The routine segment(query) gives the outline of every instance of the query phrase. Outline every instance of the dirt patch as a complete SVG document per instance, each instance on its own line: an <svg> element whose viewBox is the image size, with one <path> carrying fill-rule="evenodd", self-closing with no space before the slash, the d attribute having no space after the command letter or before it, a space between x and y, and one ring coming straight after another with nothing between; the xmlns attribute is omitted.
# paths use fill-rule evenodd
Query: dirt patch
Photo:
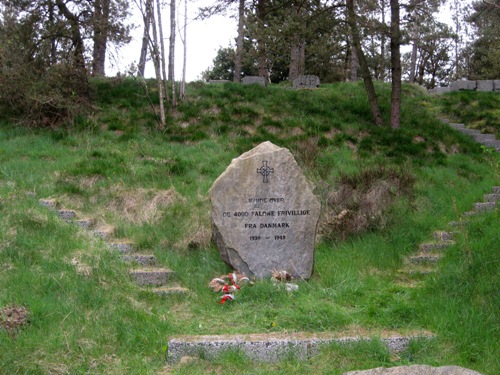
<svg viewBox="0 0 500 375"><path fill-rule="evenodd" d="M243 127L243 131L244 130L250 135L254 135L256 132L255 126L253 126L247 125Z"/></svg>
<svg viewBox="0 0 500 375"><path fill-rule="evenodd" d="M217 115L221 113L221 109L218 107L216 106L211 108L207 110L204 110L203 112L204 114L213 115Z"/></svg>
<svg viewBox="0 0 500 375"><path fill-rule="evenodd" d="M162 216L165 208L173 204L177 200L183 198L173 188L166 190L145 189L141 188L132 190L122 190L119 188L111 193L112 198L106 208L115 214L133 223L138 224L146 222L151 223L157 222Z"/></svg>
<svg viewBox="0 0 500 375"><path fill-rule="evenodd" d="M73 258L70 262L70 264L74 266L77 273L79 274L87 277L90 276L92 269L91 267L83 263L82 263L75 258Z"/></svg>
<svg viewBox="0 0 500 375"><path fill-rule="evenodd" d="M16 332L23 326L29 323L29 316L28 311L25 307L13 305L0 309L0 329L5 329L10 335Z"/></svg>
<svg viewBox="0 0 500 375"><path fill-rule="evenodd" d="M174 245L174 248L181 250L185 249L194 250L201 249L209 247L211 239L211 229L207 226L199 225L190 229L185 237Z"/></svg>
<svg viewBox="0 0 500 375"><path fill-rule="evenodd" d="M328 139L332 139L337 135L341 133L342 133L342 131L338 129L334 128L324 134L324 136Z"/></svg>
<svg viewBox="0 0 500 375"><path fill-rule="evenodd" d="M266 126L265 129L268 132L274 135L280 134L281 130L280 128L273 126Z"/></svg>
<svg viewBox="0 0 500 375"><path fill-rule="evenodd" d="M413 185L415 180L413 176L406 172L393 170L382 167L377 167L363 171L357 175L341 177L338 188L334 191L325 190L327 196L323 198L326 202L326 207L323 211L319 225L319 235L328 238L339 238L344 239L353 234L359 234L369 230L385 228L387 221L387 213L399 196L413 197Z"/></svg>

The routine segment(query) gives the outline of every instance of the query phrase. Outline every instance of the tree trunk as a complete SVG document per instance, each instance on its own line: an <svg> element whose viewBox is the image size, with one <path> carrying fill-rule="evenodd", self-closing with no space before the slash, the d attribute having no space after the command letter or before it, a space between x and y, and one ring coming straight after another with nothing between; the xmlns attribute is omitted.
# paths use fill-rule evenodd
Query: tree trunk
<svg viewBox="0 0 500 375"><path fill-rule="evenodd" d="M351 75L350 79L353 83L354 82L358 81L358 70L359 64L356 50L354 46L354 44L351 48L351 54L350 69Z"/></svg>
<svg viewBox="0 0 500 375"><path fill-rule="evenodd" d="M306 44L305 39L303 39L299 47L299 75L304 75L305 73L305 50Z"/></svg>
<svg viewBox="0 0 500 375"><path fill-rule="evenodd" d="M418 48L419 30L419 26L417 20L417 15L415 14L412 20L413 24L411 28L412 40L412 50L411 55L410 62L409 83L416 83L416 68Z"/></svg>
<svg viewBox="0 0 500 375"><path fill-rule="evenodd" d="M385 25L386 0L381 0L381 6L382 24L384 28L381 33L381 46L380 44L381 62L382 64L381 69L380 80L385 81L386 71L385 46L386 42Z"/></svg>
<svg viewBox="0 0 500 375"><path fill-rule="evenodd" d="M290 55L289 76L289 80L293 82L299 76L300 54L300 45L297 43L293 43L290 48Z"/></svg>
<svg viewBox="0 0 500 375"><path fill-rule="evenodd" d="M357 76L359 64L356 49L353 42L352 28L349 37L351 41L350 46L350 66L349 70L350 74L347 79L353 82L359 81L358 80L358 74ZM355 9L356 4L356 0L352 0L352 8ZM349 14L348 12L347 18L349 19ZM348 11L349 13L349 8Z"/></svg>
<svg viewBox="0 0 500 375"><path fill-rule="evenodd" d="M139 76L144 77L147 55L148 45L150 41L150 37L149 32L151 24L152 8L153 8L152 1L154 0L145 0L145 13L143 13L143 17L144 27L143 34L142 43L139 61L138 66L138 72Z"/></svg>
<svg viewBox="0 0 500 375"><path fill-rule="evenodd" d="M153 61L155 72L159 97L160 116L160 120L158 126L158 130L163 130L165 127L166 121L164 103L164 89L163 82L160 69L160 55L158 43L158 38L156 24L156 22L153 11L151 14L153 38L151 45L150 43L151 50L151 54Z"/></svg>
<svg viewBox="0 0 500 375"><path fill-rule="evenodd" d="M378 103L378 101L373 83L366 59L361 46L359 32L357 25L354 7L354 0L346 0L348 16L348 22L351 30L352 38L352 42L357 54L360 65L361 74L362 74L373 118L376 125L381 127L383 124L383 120Z"/></svg>
<svg viewBox="0 0 500 375"><path fill-rule="evenodd" d="M169 69L168 74L172 87L172 94L171 103L173 108L175 108L177 103L176 102L175 74L174 70L175 64L175 49L176 27L176 0L171 0L170 9L170 24L171 28L170 32L169 49Z"/></svg>
<svg viewBox="0 0 500 375"><path fill-rule="evenodd" d="M93 39L93 50L92 73L93 76L105 76L105 63L108 34L109 17L110 7L110 0L95 0L94 2Z"/></svg>
<svg viewBox="0 0 500 375"><path fill-rule="evenodd" d="M182 78L180 88L180 96L181 100L185 98L186 92L186 74L187 52L187 0L184 0L184 15L183 38L183 63Z"/></svg>
<svg viewBox="0 0 500 375"><path fill-rule="evenodd" d="M305 73L305 34L306 26L303 20L303 11L302 4L295 5L296 9L295 14L296 19L299 24L295 33L292 37L292 42L290 48L290 55L289 78L290 82L294 80Z"/></svg>
<svg viewBox="0 0 500 375"><path fill-rule="evenodd" d="M238 32L236 44L236 51L234 65L235 63L235 68L233 80L235 82L241 82L242 62L243 49L244 31L244 25L245 21L244 16L244 12L245 0L239 0L238 17Z"/></svg>
<svg viewBox="0 0 500 375"><path fill-rule="evenodd" d="M56 39L53 35L50 40L50 63L51 65L56 64L57 60L57 41ZM56 29L55 28L55 23L54 4L52 1L48 1L49 24L49 26L51 29L50 33L52 34L52 30Z"/></svg>
<svg viewBox="0 0 500 375"><path fill-rule="evenodd" d="M459 53L459 49L460 29L461 31L459 16L459 9L458 0L454 0L454 10L455 14L451 17L455 23L455 35L456 33L455 42L455 75L454 79L457 80L460 78L460 68Z"/></svg>
<svg viewBox="0 0 500 375"><path fill-rule="evenodd" d="M259 76L264 77L267 83L268 78L268 74L265 43L264 37L265 27L265 20L266 0L257 0L257 16L259 24L258 31L257 39L258 69Z"/></svg>
<svg viewBox="0 0 500 375"><path fill-rule="evenodd" d="M63 0L56 0L56 4L59 10L68 21L70 25L71 39L74 49L74 68L79 81L78 95L87 98L90 96L87 78L87 74L84 57L84 45L79 26L79 18L69 10Z"/></svg>
<svg viewBox="0 0 500 375"><path fill-rule="evenodd" d="M165 47L164 42L163 31L163 27L161 15L161 9L160 0L156 0L157 16L157 24L159 37L160 49L160 58L162 74L162 83L164 87L164 92L168 102L168 86L166 80L167 75L166 70Z"/></svg>
<svg viewBox="0 0 500 375"><path fill-rule="evenodd" d="M390 124L392 128L396 129L400 127L400 115L401 93L401 68L400 45L401 41L400 26L400 11L399 0L390 0L391 14L391 71L392 75L391 78L392 82L391 103L391 109Z"/></svg>

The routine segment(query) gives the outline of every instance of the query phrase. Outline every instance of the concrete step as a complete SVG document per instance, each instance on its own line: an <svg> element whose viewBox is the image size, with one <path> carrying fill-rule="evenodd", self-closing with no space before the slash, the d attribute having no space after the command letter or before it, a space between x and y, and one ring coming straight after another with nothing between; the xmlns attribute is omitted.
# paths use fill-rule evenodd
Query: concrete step
<svg viewBox="0 0 500 375"><path fill-rule="evenodd" d="M84 218L82 219L78 219L72 220L72 224L73 223L80 227L84 229L90 229L94 223L93 219L89 218Z"/></svg>
<svg viewBox="0 0 500 375"><path fill-rule="evenodd" d="M114 241L108 244L108 245L111 250L115 250L123 254L130 253L134 251L135 250L135 246L133 242L125 240L120 240L122 241Z"/></svg>
<svg viewBox="0 0 500 375"><path fill-rule="evenodd" d="M58 212L59 216L65 221L70 221L76 217L76 211L71 209L59 209Z"/></svg>
<svg viewBox="0 0 500 375"><path fill-rule="evenodd" d="M443 231L435 231L433 235L434 239L439 242L441 242L452 241L456 233L455 232Z"/></svg>
<svg viewBox="0 0 500 375"><path fill-rule="evenodd" d="M420 244L419 249L421 253L430 253L435 250L441 250L451 246L455 244L455 242L451 240L447 240L449 241L438 242L426 243Z"/></svg>
<svg viewBox="0 0 500 375"><path fill-rule="evenodd" d="M447 224L451 227L457 227L464 226L468 224L468 221L466 220L463 220L459 221L452 221Z"/></svg>
<svg viewBox="0 0 500 375"><path fill-rule="evenodd" d="M143 269L137 269L131 270L129 274L135 283L140 286L162 286L166 285L168 281L172 278L175 273L172 270L164 268L145 268Z"/></svg>
<svg viewBox="0 0 500 375"><path fill-rule="evenodd" d="M115 228L113 226L109 225L102 225L98 227L93 229L92 232L94 235L103 239L108 239L112 237L114 233Z"/></svg>
<svg viewBox="0 0 500 375"><path fill-rule="evenodd" d="M426 276L435 273L436 269L435 265L431 264L407 264L406 266L398 271L400 277L407 280L408 278L413 279L418 278L416 279L421 279Z"/></svg>
<svg viewBox="0 0 500 375"><path fill-rule="evenodd" d="M413 364L409 364L405 365L396 365L393 367L381 367L362 370L358 370L343 372L342 375L482 375L482 373L463 367L452 365L437 366Z"/></svg>
<svg viewBox="0 0 500 375"><path fill-rule="evenodd" d="M486 202L496 202L500 201L500 193L493 193L491 194L484 194L483 199Z"/></svg>
<svg viewBox="0 0 500 375"><path fill-rule="evenodd" d="M481 133L480 131L475 129L463 128L463 129L458 130L464 134L471 136L473 136L480 135Z"/></svg>
<svg viewBox="0 0 500 375"><path fill-rule="evenodd" d="M272 333L225 335L193 336L181 336L171 337L168 342L167 362L175 365L183 356L195 357L213 360L223 353L229 351L240 351L252 361L273 363L290 358L294 358L298 360L306 360L318 354L322 346L334 344L347 345L372 340L376 337L387 346L392 353L405 350L413 340L431 339L435 337L432 333L424 331L410 333L406 335L395 333L389 335L382 333L366 333L362 336L359 332L348 336L341 336L337 334L325 332L315 333L306 332L289 334Z"/></svg>
<svg viewBox="0 0 500 375"><path fill-rule="evenodd" d="M480 202L474 204L474 210L480 212L490 211L494 210L496 206L496 202Z"/></svg>
<svg viewBox="0 0 500 375"><path fill-rule="evenodd" d="M465 125L461 123L448 123L449 126L455 129L459 130L461 129L465 129Z"/></svg>
<svg viewBox="0 0 500 375"><path fill-rule="evenodd" d="M39 203L47 208L55 210L57 205L57 200L52 198L49 198L45 199L39 199Z"/></svg>
<svg viewBox="0 0 500 375"><path fill-rule="evenodd" d="M408 257L409 262L415 264L437 263L443 256L442 254L428 253L424 253Z"/></svg>
<svg viewBox="0 0 500 375"><path fill-rule="evenodd" d="M499 140L496 140L492 141L482 141L481 144L487 147L491 147L498 151L499 149L500 151L500 142Z"/></svg>
<svg viewBox="0 0 500 375"><path fill-rule="evenodd" d="M487 141L492 141L496 140L495 135L491 134L486 134L480 133L482 134L474 135L473 137L476 141L482 143L480 142Z"/></svg>
<svg viewBox="0 0 500 375"><path fill-rule="evenodd" d="M147 289L147 291L154 293L160 296L165 297L180 295L186 295L190 292L189 289L178 286L171 286L169 287L163 287L153 288Z"/></svg>
<svg viewBox="0 0 500 375"><path fill-rule="evenodd" d="M394 284L403 288L412 289L414 289L422 287L424 285L424 281L420 280L408 280L404 281L396 281Z"/></svg>
<svg viewBox="0 0 500 375"><path fill-rule="evenodd" d="M133 263L135 263L142 266L154 266L156 263L156 258L154 255L150 254L145 254L136 253L132 254L128 254L122 255L122 259L126 262Z"/></svg>

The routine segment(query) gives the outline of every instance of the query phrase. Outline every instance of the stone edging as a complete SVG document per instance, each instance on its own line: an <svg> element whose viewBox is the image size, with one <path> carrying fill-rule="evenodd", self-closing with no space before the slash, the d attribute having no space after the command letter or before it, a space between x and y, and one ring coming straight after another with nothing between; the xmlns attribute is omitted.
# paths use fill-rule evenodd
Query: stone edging
<svg viewBox="0 0 500 375"><path fill-rule="evenodd" d="M356 336L339 337L332 333L297 333L293 334L256 334L224 335L192 336L171 337L168 343L167 362L174 365L183 357L201 357L209 360L215 358L224 352L233 350L240 351L251 360L258 362L274 362L293 357L298 360L305 360L319 353L321 346L335 343L345 345L375 340L375 338L364 336ZM406 336L394 335L380 338L381 342L385 344L391 352L399 352L405 350L411 341L417 339L431 339L435 337L432 333L424 332L424 333Z"/></svg>
<svg viewBox="0 0 500 375"><path fill-rule="evenodd" d="M494 134L483 134L478 130L465 127L465 125L460 123L453 123L447 119L443 118L442 117L441 121L451 127L460 132L473 138L476 142L481 144L484 146L494 148L498 152L500 152L500 140L496 139Z"/></svg>

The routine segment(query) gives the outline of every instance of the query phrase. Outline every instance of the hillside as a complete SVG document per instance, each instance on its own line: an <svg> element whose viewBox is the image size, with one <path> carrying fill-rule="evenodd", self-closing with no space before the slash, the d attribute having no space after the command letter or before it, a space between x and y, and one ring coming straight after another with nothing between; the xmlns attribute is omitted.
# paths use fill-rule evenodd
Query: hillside
<svg viewBox="0 0 500 375"><path fill-rule="evenodd" d="M362 84L324 84L320 89L296 91L279 86L190 85L186 100L169 116L166 130L158 133L150 99L155 100L155 89L145 90L131 78L92 81L96 111L70 128L46 129L21 128L4 120L0 125L0 307L0 323L7 328L5 312L15 310L20 329L0 330L0 373L190 373L341 373L348 370L405 364L460 365L488 374L500 373L498 338L499 283L498 266L500 236L498 208L468 217L462 215L500 184L500 154L486 149L439 120L440 115L498 135L498 94L470 93L431 98L416 87L404 86L401 130L372 127L368 105ZM266 140L289 149L313 184L323 206L313 279L298 282L299 290L291 295L267 279L241 291L233 304L222 305L206 285L213 277L229 272L210 239L208 188L234 158ZM432 332L437 337L429 341L414 341L406 351L393 355L377 341L345 347L326 346L314 360L252 365L239 353L229 353L215 361L199 360L167 367L165 361L168 337L184 334L197 335L244 333L332 332L336 334L366 334L376 338L393 331L405 333L416 331ZM129 271L138 264L124 262L119 252L109 250L109 243L130 243L137 252L153 255L157 264L175 271L174 286L189 289L187 294L161 296L143 290L132 281ZM439 230L458 232L431 274L408 272L408 259ZM39 203L42 198L59 209L74 210L78 218L89 223L91 231L64 222L54 210ZM390 86L377 85L384 115L388 117ZM371 199L368 210L358 203L376 189L382 199ZM466 221L465 225L450 228L451 221ZM352 213L338 219L343 208ZM340 200L338 191L350 192Z"/></svg>

